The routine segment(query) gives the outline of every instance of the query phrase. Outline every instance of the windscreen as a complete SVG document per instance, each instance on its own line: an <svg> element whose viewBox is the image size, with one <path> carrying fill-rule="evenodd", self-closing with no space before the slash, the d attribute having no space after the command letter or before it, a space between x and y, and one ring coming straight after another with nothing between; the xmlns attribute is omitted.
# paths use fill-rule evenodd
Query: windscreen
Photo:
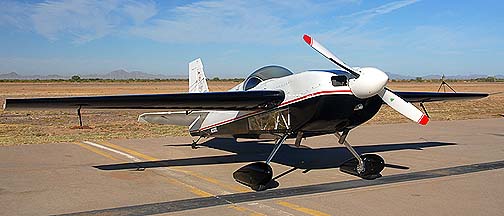
<svg viewBox="0 0 504 216"><path fill-rule="evenodd" d="M253 88L259 84L261 82L269 79L282 77L292 75L293 73L285 67L273 65L271 66L266 66L258 69L251 74L246 80L244 84L244 90L248 90Z"/></svg>

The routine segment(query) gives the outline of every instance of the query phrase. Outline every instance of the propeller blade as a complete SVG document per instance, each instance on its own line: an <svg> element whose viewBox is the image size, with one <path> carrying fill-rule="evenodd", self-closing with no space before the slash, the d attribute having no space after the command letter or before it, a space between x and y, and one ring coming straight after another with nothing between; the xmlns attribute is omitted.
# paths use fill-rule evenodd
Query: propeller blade
<svg viewBox="0 0 504 216"><path fill-rule="evenodd" d="M386 88L381 91L378 94L386 104L387 104L395 110L397 111L406 117L416 122L421 125L426 125L430 119L418 109L410 103L403 100L403 99L396 95L391 91Z"/></svg>
<svg viewBox="0 0 504 216"><path fill-rule="evenodd" d="M306 34L303 37L304 41L309 45L315 50L331 61L337 65L341 68L347 71L352 74L357 78L360 76L360 73L355 70L346 64L323 46L315 40L310 36Z"/></svg>

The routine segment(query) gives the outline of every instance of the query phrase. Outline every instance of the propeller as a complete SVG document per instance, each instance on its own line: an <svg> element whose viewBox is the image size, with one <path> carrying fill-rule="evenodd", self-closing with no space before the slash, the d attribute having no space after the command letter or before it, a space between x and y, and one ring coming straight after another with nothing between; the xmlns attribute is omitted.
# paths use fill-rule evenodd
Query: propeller
<svg viewBox="0 0 504 216"><path fill-rule="evenodd" d="M377 95L379 95L385 103L406 117L422 125L426 125L430 119L418 109L410 103L405 101L387 88L386 89L386 84L388 81L388 75L376 68L366 67L357 69L349 66L324 47L310 36L305 34L303 38L305 42L322 55L355 77L350 79L349 80L349 86L355 96L361 99L368 98Z"/></svg>

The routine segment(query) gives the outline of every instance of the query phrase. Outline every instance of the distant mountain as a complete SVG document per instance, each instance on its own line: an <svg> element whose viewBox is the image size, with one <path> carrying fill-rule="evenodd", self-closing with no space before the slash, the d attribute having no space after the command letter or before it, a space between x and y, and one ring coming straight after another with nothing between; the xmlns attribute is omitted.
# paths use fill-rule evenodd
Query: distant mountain
<svg viewBox="0 0 504 216"><path fill-rule="evenodd" d="M389 79L394 80L407 80L414 79L417 77L407 75L403 75L391 73L386 72L386 73L389 77Z"/></svg>
<svg viewBox="0 0 504 216"><path fill-rule="evenodd" d="M503 79L504 75L484 75L473 74L469 75L451 75L445 76L445 79L460 80L466 80L480 78L494 77L499 79ZM387 73L390 79L395 80L407 80L416 79L417 77L418 76L403 75L391 73ZM436 79L441 79L442 75L426 75L424 76L420 76L421 78L425 80Z"/></svg>
<svg viewBox="0 0 504 216"><path fill-rule="evenodd" d="M430 80L431 79L441 79L442 77L442 75L425 75L427 76L422 76L422 79ZM449 79L448 76L445 76L445 79Z"/></svg>
<svg viewBox="0 0 504 216"><path fill-rule="evenodd" d="M129 72L125 70L121 69L102 74L91 74L77 75L82 78L89 79L112 79L116 80L139 79L187 79L187 76L171 76L156 74L152 74L139 71L133 71ZM52 75L47 75L43 76L39 75L20 75L14 72L4 74L0 74L0 79L10 79L25 80L38 79L42 80L57 79L70 79L72 76ZM458 75L446 76L445 79L450 79L463 80L481 78L486 78L490 76L500 79L504 79L504 75L484 75L472 74L470 75ZM387 73L390 79L395 80L407 80L416 79L416 76L396 74L394 73ZM424 76L420 76L425 80L430 79L441 79L441 75L428 75Z"/></svg>
<svg viewBox="0 0 504 216"><path fill-rule="evenodd" d="M489 75L485 75L471 74L469 75L449 75L445 76L445 79L460 80L464 80L480 78L494 77L496 76ZM424 79L441 79L442 75L429 75L421 77Z"/></svg>
<svg viewBox="0 0 504 216"><path fill-rule="evenodd" d="M14 72L10 72L12 73L0 74L0 79L19 79L21 76L18 74Z"/></svg>
<svg viewBox="0 0 504 216"><path fill-rule="evenodd" d="M139 71L135 71L129 72L125 70L121 69L120 70L116 70L105 74L99 74L81 75L81 78L89 78L110 79L120 80L127 79L167 79L174 78L170 76L153 74L146 73Z"/></svg>
<svg viewBox="0 0 504 216"><path fill-rule="evenodd" d="M152 74L139 71L135 71L129 72L125 70L119 69L121 70L117 70L103 74L86 74L82 75L78 74L81 78L90 79L113 79L117 80L138 79L187 79L187 76L169 76L156 74ZM23 80L38 79L42 80L57 79L70 79L72 76L51 75L47 75L43 76L39 75L20 75L14 72L4 74L0 74L0 79L12 79Z"/></svg>
<svg viewBox="0 0 504 216"><path fill-rule="evenodd" d="M39 75L27 75L29 76L20 75L14 72L9 72L11 73L4 74L0 74L0 79L10 79L25 80L29 80L42 79L40 80L49 79L69 79L69 77L57 75L47 75L43 76Z"/></svg>

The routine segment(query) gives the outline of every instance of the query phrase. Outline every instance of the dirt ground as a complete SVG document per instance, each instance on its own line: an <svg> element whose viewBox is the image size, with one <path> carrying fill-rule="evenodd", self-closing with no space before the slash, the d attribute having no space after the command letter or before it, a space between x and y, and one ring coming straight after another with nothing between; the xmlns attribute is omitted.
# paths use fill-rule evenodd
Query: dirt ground
<svg viewBox="0 0 504 216"><path fill-rule="evenodd" d="M443 120L483 119L492 118L497 118L504 114L504 83L462 82L455 82L448 84L458 92L473 92L500 93L491 95L489 97L477 100L471 100L449 101L428 103L424 104L432 120L436 121ZM393 90L408 91L427 91L436 92L440 85L440 83L432 82L419 83L415 82L393 82L386 85ZM370 124L408 122L409 120L391 109L389 106L384 105L376 116L367 123ZM447 86L445 91L449 92L450 90ZM440 91L444 91L442 87Z"/></svg>
<svg viewBox="0 0 504 216"><path fill-rule="evenodd" d="M139 110L131 111L83 110L84 125L89 125L92 129L70 129L78 124L78 119L75 111L68 110L56 111L0 111L0 146L27 144L63 142L90 139L94 140L120 138L128 139L135 138L171 136L189 136L185 127L144 124L136 122L138 115L146 111ZM4 104L5 98L42 97L65 96L100 95L129 94L149 94L183 92L187 91L187 81L168 81L166 82L111 82L89 83L54 82L42 83L0 83L0 104ZM504 94L496 94L480 100L466 101L438 102L425 104L432 120L448 120L498 118L504 113ZM504 83L456 82L450 84L457 92L486 92L491 93L504 92ZM365 124L382 124L404 122L410 121L387 106L382 106L380 112L370 121ZM393 90L416 91L437 91L439 83L424 83L392 82L387 85ZM209 87L211 91L224 91L238 84L238 82L222 81L209 81Z"/></svg>

